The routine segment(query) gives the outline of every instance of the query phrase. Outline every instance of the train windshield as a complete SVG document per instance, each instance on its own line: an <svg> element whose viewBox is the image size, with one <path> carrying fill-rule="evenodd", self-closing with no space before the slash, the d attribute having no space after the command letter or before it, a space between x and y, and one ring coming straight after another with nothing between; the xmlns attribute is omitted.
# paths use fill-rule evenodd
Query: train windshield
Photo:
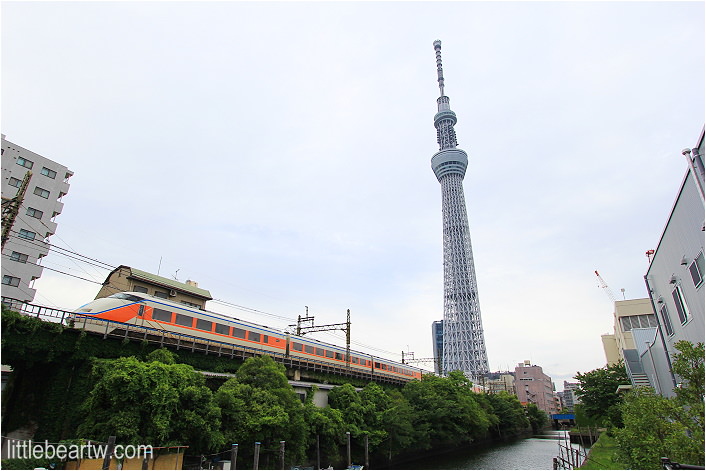
<svg viewBox="0 0 706 471"><path fill-rule="evenodd" d="M108 298L121 299L136 302L140 302L144 300L145 299L134 295L133 295L126 293L117 293L110 296Z"/></svg>

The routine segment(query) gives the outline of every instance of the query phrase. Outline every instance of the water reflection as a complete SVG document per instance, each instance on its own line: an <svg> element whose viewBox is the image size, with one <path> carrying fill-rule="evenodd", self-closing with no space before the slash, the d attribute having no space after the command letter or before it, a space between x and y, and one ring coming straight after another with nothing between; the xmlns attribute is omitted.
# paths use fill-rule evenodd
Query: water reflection
<svg viewBox="0 0 706 471"><path fill-rule="evenodd" d="M454 452L447 454L421 459L400 465L398 469L421 470L425 469L472 470L478 469L495 470L499 469L510 470L551 470L553 466L553 458L559 456L559 443L565 444L566 432L549 430L531 437L473 449Z"/></svg>

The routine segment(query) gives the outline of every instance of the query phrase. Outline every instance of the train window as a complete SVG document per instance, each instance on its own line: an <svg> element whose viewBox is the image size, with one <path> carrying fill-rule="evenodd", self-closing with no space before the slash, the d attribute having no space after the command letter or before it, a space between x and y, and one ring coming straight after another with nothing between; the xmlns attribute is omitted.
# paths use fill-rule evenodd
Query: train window
<svg viewBox="0 0 706 471"><path fill-rule="evenodd" d="M314 348L313 346L305 345L305 352L308 353L313 354L314 352Z"/></svg>
<svg viewBox="0 0 706 471"><path fill-rule="evenodd" d="M215 328L216 333L222 334L225 335L229 335L230 333L230 326L225 325L216 323L216 330Z"/></svg>
<svg viewBox="0 0 706 471"><path fill-rule="evenodd" d="M172 322L172 313L166 310L155 308L153 309L152 318L154 320L168 322Z"/></svg>
<svg viewBox="0 0 706 471"><path fill-rule="evenodd" d="M261 342L261 334L257 333L251 331L250 333L249 331L248 339L252 341L259 342Z"/></svg>
<svg viewBox="0 0 706 471"><path fill-rule="evenodd" d="M268 337L267 335L263 335L262 342L264 343L268 343Z"/></svg>
<svg viewBox="0 0 706 471"><path fill-rule="evenodd" d="M324 350L321 348L316 348L316 355L323 356L324 354Z"/></svg>
<svg viewBox="0 0 706 471"><path fill-rule="evenodd" d="M359 358L355 357L352 357L351 359L353 364L359 364Z"/></svg>
<svg viewBox="0 0 706 471"><path fill-rule="evenodd" d="M233 331L232 336L238 338L244 339L245 337L245 330L235 327L233 327Z"/></svg>
<svg viewBox="0 0 706 471"><path fill-rule="evenodd" d="M201 319L197 319L196 329L207 331L210 332L212 331L212 322L208 320Z"/></svg>
<svg viewBox="0 0 706 471"><path fill-rule="evenodd" d="M325 356L328 358L334 358L334 352L328 351L328 349L325 353Z"/></svg>
<svg viewBox="0 0 706 471"><path fill-rule="evenodd" d="M335 359L339 360L343 360L343 355L339 353L335 353Z"/></svg>
<svg viewBox="0 0 706 471"><path fill-rule="evenodd" d="M302 352L301 351L303 350L303 344L295 342L293 342L292 345L293 350Z"/></svg>
<svg viewBox="0 0 706 471"><path fill-rule="evenodd" d="M193 322L193 317L180 314L176 314L175 324L185 326L191 327Z"/></svg>
<svg viewBox="0 0 706 471"><path fill-rule="evenodd" d="M114 299L119 299L136 302L140 302L144 300L145 299L134 295L133 295L126 293L117 293L110 296L108 297Z"/></svg>
<svg viewBox="0 0 706 471"><path fill-rule="evenodd" d="M380 364L379 362L375 362L374 366L376 367L374 368L380 368Z"/></svg>
<svg viewBox="0 0 706 471"><path fill-rule="evenodd" d="M139 306L137 315L141 317L144 315L145 306L142 304L139 305Z"/></svg>

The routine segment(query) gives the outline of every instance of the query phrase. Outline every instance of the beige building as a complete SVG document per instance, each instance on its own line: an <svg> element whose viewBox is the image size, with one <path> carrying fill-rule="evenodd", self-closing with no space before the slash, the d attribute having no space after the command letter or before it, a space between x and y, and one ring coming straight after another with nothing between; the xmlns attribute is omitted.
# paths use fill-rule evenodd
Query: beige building
<svg viewBox="0 0 706 471"><path fill-rule="evenodd" d="M497 373L489 373L486 375L485 386L487 392L495 394L500 392L505 391L511 394L516 394L514 373L510 372L501 372Z"/></svg>
<svg viewBox="0 0 706 471"><path fill-rule="evenodd" d="M633 384L649 386L649 381L642 368L639 357L639 352L643 346L636 343L636 336L643 337L644 333L657 327L657 321L649 297L639 299L616 301L614 305L614 333L602 335L603 345L607 363L613 365L621 361L625 364Z"/></svg>
<svg viewBox="0 0 706 471"><path fill-rule="evenodd" d="M208 291L198 287L198 283L188 280L184 283L126 266L121 265L109 274L98 293L95 299L107 297L113 294L126 291L143 293L201 309L205 308L206 301L213 299Z"/></svg>
<svg viewBox="0 0 706 471"><path fill-rule="evenodd" d="M636 346L633 334L633 329L642 328L653 328L657 326L656 320L649 297L640 299L616 301L614 305L614 334L602 334L602 338L607 364L612 365L617 364L619 360L626 361L625 354L625 350L635 350Z"/></svg>

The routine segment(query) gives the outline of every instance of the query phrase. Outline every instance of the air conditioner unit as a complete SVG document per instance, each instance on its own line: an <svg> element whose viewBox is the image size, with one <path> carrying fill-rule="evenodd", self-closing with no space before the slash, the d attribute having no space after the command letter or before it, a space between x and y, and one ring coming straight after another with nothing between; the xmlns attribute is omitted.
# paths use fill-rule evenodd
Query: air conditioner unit
<svg viewBox="0 0 706 471"><path fill-rule="evenodd" d="M170 290L169 295L169 296L174 297L177 295L177 294L176 290Z"/></svg>

